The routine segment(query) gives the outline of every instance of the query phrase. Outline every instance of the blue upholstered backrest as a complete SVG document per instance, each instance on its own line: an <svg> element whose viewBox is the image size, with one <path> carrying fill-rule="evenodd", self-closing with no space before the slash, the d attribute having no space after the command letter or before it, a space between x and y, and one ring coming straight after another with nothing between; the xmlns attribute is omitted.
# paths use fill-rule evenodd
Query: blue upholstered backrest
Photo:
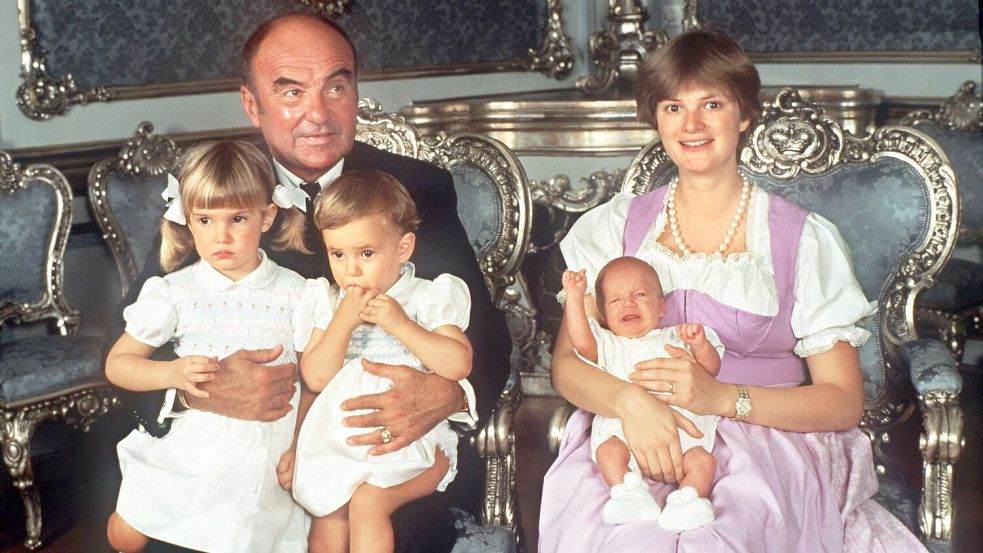
<svg viewBox="0 0 983 553"><path fill-rule="evenodd" d="M106 196L108 208L118 224L122 240L129 252L135 265L137 273L142 271L156 235L159 231L165 207L161 194L166 185L166 177L162 175L140 178L127 175L123 173L115 172L107 176Z"/></svg>
<svg viewBox="0 0 983 553"><path fill-rule="evenodd" d="M46 291L47 253L53 237L57 203L54 189L40 181L28 181L23 189L19 188L10 193L0 193L0 243L2 247L0 258L0 303L19 302L37 303Z"/></svg>
<svg viewBox="0 0 983 553"><path fill-rule="evenodd" d="M467 233L472 247L479 258L490 253L496 243L506 232L503 226L503 214L502 203L495 188L496 184L489 175L476 166L462 163L452 166L450 170L454 181L458 201L457 208L459 217Z"/></svg>
<svg viewBox="0 0 983 553"><path fill-rule="evenodd" d="M70 308L65 300L63 281L63 260L72 219L72 193L63 174L48 165L35 164L22 168L13 162L8 154L0 151L0 326L9 321L26 323L48 318L56 319L58 331L64 334L76 332L81 320L80 314Z"/></svg>

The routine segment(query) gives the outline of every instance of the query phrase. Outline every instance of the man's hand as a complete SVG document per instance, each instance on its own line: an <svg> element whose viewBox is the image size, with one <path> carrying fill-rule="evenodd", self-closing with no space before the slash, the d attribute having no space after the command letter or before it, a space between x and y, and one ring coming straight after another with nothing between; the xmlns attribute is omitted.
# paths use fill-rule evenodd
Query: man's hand
<svg viewBox="0 0 983 553"><path fill-rule="evenodd" d="M349 445L370 445L369 454L380 455L398 450L420 438L442 421L462 408L464 393L460 384L433 374L426 374L406 366L398 366L376 363L363 359L362 364L367 373L392 380L392 389L385 392L354 397L342 403L341 408L347 411L369 409L375 412L347 417L343 420L347 426L374 429L370 432L348 438ZM387 427L393 440L383 444L381 432L382 427Z"/></svg>
<svg viewBox="0 0 983 553"><path fill-rule="evenodd" d="M290 400L294 395L296 383L296 365L291 363L272 366L261 365L273 361L282 353L283 345L278 345L272 348L255 350L240 350L218 362L220 367L212 381L199 383L199 388L208 393L208 397L186 397L193 408L217 413L237 419L270 422L285 416L291 409Z"/></svg>

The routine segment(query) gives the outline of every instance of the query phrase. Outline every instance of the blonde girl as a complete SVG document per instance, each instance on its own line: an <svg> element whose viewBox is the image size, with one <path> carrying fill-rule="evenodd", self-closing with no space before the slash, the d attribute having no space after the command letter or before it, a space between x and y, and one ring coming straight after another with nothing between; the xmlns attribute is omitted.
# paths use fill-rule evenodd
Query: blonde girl
<svg viewBox="0 0 983 553"><path fill-rule="evenodd" d="M193 145L182 158L177 178L171 177L163 198L170 200L161 229L161 263L168 275L147 279L136 302L124 310L126 330L107 355L106 375L113 384L132 391L168 390L168 400L186 403L185 394L206 398L208 393L198 386L213 379L221 358L241 349L282 348L282 354L272 364L297 362L292 329L295 302L305 288L304 278L272 262L259 246L262 235L272 227L278 206L290 208L291 191L275 185L269 161L252 145L234 140ZM115 551L141 551L150 538L196 550L215 552L304 552L304 514L278 485L275 469L280 454L290 446L295 420L293 413L273 422L244 421L189 408L174 420L170 432L160 439L135 430L117 445L122 479L116 512L110 518L106 534ZM303 236L304 215L293 209L285 209L272 247L304 251ZM153 352L170 341L178 358L166 361L151 359Z"/></svg>

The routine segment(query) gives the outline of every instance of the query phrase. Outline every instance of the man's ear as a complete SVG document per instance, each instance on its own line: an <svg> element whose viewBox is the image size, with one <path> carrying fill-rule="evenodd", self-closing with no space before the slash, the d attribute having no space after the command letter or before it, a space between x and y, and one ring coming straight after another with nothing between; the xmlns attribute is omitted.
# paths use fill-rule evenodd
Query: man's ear
<svg viewBox="0 0 983 553"><path fill-rule="evenodd" d="M278 208L273 202L263 210L263 217L262 232L266 232L271 228L277 214Z"/></svg>
<svg viewBox="0 0 983 553"><path fill-rule="evenodd" d="M260 107L258 99L253 94L246 85L240 85L240 92L244 111L254 127L259 128L259 121Z"/></svg>
<svg viewBox="0 0 983 553"><path fill-rule="evenodd" d="M406 232L401 238L398 247L398 253L400 262L405 262L409 260L415 248L415 233L411 232Z"/></svg>

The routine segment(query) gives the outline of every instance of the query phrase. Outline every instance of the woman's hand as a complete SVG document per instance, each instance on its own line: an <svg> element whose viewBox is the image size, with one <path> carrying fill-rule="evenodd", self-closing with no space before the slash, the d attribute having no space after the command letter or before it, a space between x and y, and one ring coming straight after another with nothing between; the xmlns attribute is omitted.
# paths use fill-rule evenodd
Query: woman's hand
<svg viewBox="0 0 983 553"><path fill-rule="evenodd" d="M728 403L727 384L719 382L694 360L693 356L684 350L667 344L666 349L671 357L652 359L637 364L635 372L628 374L631 381L647 390L658 393L653 396L666 403L687 409L697 414L704 415L712 414L726 416Z"/></svg>
<svg viewBox="0 0 983 553"><path fill-rule="evenodd" d="M618 396L618 404L626 441L636 460L643 475L658 481L673 483L680 481L683 477L682 462L683 456L680 444L678 430L682 429L695 438L701 438L702 434L691 421L658 401L654 395L637 386L631 386Z"/></svg>

